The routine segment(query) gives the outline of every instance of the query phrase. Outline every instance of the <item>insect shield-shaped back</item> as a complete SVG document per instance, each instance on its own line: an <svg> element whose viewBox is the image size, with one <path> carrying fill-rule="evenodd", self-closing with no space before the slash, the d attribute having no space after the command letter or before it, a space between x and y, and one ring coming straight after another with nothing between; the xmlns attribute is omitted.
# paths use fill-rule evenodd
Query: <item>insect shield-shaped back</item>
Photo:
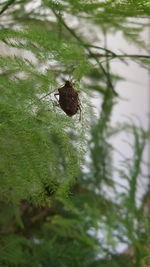
<svg viewBox="0 0 150 267"><path fill-rule="evenodd" d="M59 95L59 101L58 99L59 104L62 109L67 115L71 117L72 116L76 114L79 109L80 111L80 120L81 118L81 112L80 101L78 96L78 92L73 88L71 81L68 81L67 79L64 86L58 89L59 93L58 94L54 94L56 95L54 96Z"/></svg>

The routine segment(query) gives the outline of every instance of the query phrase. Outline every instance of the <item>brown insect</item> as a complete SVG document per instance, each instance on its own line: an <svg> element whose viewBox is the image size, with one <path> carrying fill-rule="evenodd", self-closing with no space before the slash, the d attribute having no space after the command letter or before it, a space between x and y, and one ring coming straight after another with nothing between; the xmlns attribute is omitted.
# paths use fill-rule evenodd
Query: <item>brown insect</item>
<svg viewBox="0 0 150 267"><path fill-rule="evenodd" d="M80 116L79 120L81 120L81 105L78 94L77 90L74 89L71 81L67 80L64 86L58 89L59 93L57 93L54 95L63 111L70 117L74 115L78 112L78 109L80 112ZM56 95L59 95L59 101L56 96Z"/></svg>

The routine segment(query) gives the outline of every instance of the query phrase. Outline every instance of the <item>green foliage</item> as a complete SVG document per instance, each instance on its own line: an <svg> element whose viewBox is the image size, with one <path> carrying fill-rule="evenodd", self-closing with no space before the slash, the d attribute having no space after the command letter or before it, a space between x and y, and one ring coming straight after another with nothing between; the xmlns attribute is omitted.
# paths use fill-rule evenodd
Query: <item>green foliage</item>
<svg viewBox="0 0 150 267"><path fill-rule="evenodd" d="M33 67L30 63L20 59L14 58L7 58L3 60L3 64L9 64L6 73L9 73L10 70L17 72L21 69L24 73L24 78L14 77L10 78L8 83L8 74L2 75L1 94L1 149L3 152L3 158L1 162L2 183L1 188L3 194L13 198L15 189L15 198L29 198L40 194L44 198L44 183L50 185L59 187L64 179L65 179L66 186L73 181L78 172L78 161L75 155L74 149L67 131L71 123L69 120L63 118L63 114L56 114L56 107L53 107L53 101L46 102L42 99L39 98L39 94L45 93L45 83L49 83L49 76L41 75L35 71ZM82 136L80 140L79 143L81 142ZM27 73L25 73L27 68Z"/></svg>
<svg viewBox="0 0 150 267"><path fill-rule="evenodd" d="M62 267L129 266L139 266L150 263L148 251L150 247L149 232L149 213L144 209L148 207L149 195L149 187L139 205L137 205L137 195L139 178L142 174L143 154L149 132L137 126L133 123L120 125L114 129L110 126L111 116L117 95L114 87L116 82L123 78L111 72L109 61L115 58L122 59L130 55L118 55L104 46L95 46L85 28L89 32L96 27L106 36L109 32L121 31L125 38L148 51L139 34L147 25L147 20L138 23L138 18L147 18L150 13L148 1L141 0L135 1L76 1L72 0L64 1L51 1L46 0L36 3L38 7L34 7L34 1L4 1L0 4L0 45L5 45L7 54L0 54L0 149L1 153L0 164L0 266L8 267L23 266ZM79 113L71 118L66 116L54 99L54 93L61 87L65 79L75 79L75 87L80 91L79 95L83 106L83 121L79 123ZM123 164L117 171L117 175L127 183L125 189L121 194L118 190L118 185L113 178L116 171L113 160L114 151L110 139L114 135L124 130L134 137L132 149L134 156L130 159L124 155ZM95 117L90 102L94 91L102 101L100 113ZM146 55L131 55L132 59L144 67L148 67L150 57ZM119 244L124 244L133 251L133 255L119 254L117 250ZM76 26L70 25L74 18L78 20ZM99 39L95 36L94 42Z"/></svg>

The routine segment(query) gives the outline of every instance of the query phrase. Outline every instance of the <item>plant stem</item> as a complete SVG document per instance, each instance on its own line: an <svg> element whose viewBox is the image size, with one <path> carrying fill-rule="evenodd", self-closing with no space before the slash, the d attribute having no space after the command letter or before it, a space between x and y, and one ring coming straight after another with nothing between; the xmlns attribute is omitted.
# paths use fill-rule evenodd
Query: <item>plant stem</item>
<svg viewBox="0 0 150 267"><path fill-rule="evenodd" d="M6 9L7 10L8 9L10 5L11 5L16 1L14 0L9 0L6 4L2 9L0 12L0 15L4 13Z"/></svg>
<svg viewBox="0 0 150 267"><path fill-rule="evenodd" d="M132 54L116 54L112 55L108 54L107 55L105 54L95 54L95 56L100 57L111 57L112 59L117 58L145 58L150 59L150 56L146 55L142 55Z"/></svg>

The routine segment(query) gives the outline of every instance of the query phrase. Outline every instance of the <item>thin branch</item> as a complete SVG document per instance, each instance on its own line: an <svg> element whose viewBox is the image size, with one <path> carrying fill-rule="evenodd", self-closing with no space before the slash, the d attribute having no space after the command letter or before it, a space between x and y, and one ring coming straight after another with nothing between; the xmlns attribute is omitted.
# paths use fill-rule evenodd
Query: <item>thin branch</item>
<svg viewBox="0 0 150 267"><path fill-rule="evenodd" d="M88 44L89 43L84 43L84 47L86 47L98 49L102 50L111 54L110 57L111 55L115 56L116 54L110 50L106 48L94 45ZM69 43L71 43L83 46L83 42L81 43L82 42L77 42L69 41Z"/></svg>
<svg viewBox="0 0 150 267"><path fill-rule="evenodd" d="M108 54L100 54L98 53L94 55L97 57L111 57L112 59L117 58L143 58L150 59L150 56L149 55L145 55L131 54L116 54L112 55Z"/></svg>
<svg viewBox="0 0 150 267"><path fill-rule="evenodd" d="M146 55L139 55L133 54L129 55L131 54L125 55L121 55L117 54L113 57L126 58L145 58L150 59L150 56Z"/></svg>
<svg viewBox="0 0 150 267"><path fill-rule="evenodd" d="M106 52L105 50L106 60L106 67L108 75L110 75L110 68L109 61L107 55L108 55L107 48L107 37L106 32L107 31L103 30L104 40L104 45Z"/></svg>
<svg viewBox="0 0 150 267"><path fill-rule="evenodd" d="M11 5L16 1L14 0L9 0L6 4L5 6L4 4L4 6L0 12L0 15L4 13L9 7Z"/></svg>
<svg viewBox="0 0 150 267"><path fill-rule="evenodd" d="M148 55L131 54L117 54L114 52L108 49L102 47L89 44L85 43L84 42L84 46L87 47L94 48L96 49L103 50L109 54L105 55L107 54L95 54L95 56L113 57L116 58L114 57L125 58L131 57L134 58L134 57L141 58L150 58L150 56ZM74 43L80 45L82 45L83 47L83 43L77 42L72 42L70 43Z"/></svg>

